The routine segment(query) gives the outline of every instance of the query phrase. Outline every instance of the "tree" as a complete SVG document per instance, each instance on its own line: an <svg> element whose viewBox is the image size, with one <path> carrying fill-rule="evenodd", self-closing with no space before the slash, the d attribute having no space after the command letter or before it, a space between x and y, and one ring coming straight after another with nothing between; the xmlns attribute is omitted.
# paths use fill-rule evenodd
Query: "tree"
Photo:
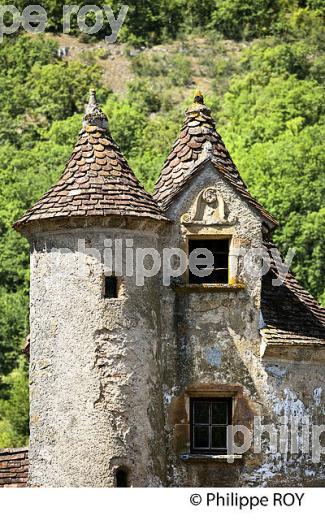
<svg viewBox="0 0 325 520"><path fill-rule="evenodd" d="M26 363L23 358L20 358L18 367L11 372L11 374L3 378L2 385L6 387L7 395L7 400L0 400L0 447L10 447L14 446L18 447L26 445L28 441L29 431L29 407L28 384L28 380Z"/></svg>
<svg viewBox="0 0 325 520"><path fill-rule="evenodd" d="M270 34L272 25L276 19L279 11L279 2L271 0L223 0L215 2L215 8L212 17L214 27L226 37L236 39L259 37Z"/></svg>

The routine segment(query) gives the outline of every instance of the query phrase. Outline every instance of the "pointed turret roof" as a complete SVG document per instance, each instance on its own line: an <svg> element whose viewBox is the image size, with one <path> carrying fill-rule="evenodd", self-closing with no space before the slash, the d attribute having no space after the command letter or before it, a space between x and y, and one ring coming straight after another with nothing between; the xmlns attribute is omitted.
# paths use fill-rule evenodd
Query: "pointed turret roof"
<svg viewBox="0 0 325 520"><path fill-rule="evenodd" d="M187 110L185 120L178 138L175 142L155 186L154 197L162 209L166 210L170 205L175 197L180 193L187 183L204 164L211 162L217 170L261 216L263 220L267 222L270 227L274 227L278 224L273 217L251 196L219 134L216 129L215 122L211 115L211 110L205 105L202 93L197 91L193 102Z"/></svg>
<svg viewBox="0 0 325 520"><path fill-rule="evenodd" d="M18 229L30 221L68 217L103 216L117 215L122 216L145 217L161 220L165 218L157 203L152 197L140 184L109 132L107 117L101 110L97 103L95 91L91 90L83 121L83 127L76 145L61 177L55 185L15 223L14 227Z"/></svg>

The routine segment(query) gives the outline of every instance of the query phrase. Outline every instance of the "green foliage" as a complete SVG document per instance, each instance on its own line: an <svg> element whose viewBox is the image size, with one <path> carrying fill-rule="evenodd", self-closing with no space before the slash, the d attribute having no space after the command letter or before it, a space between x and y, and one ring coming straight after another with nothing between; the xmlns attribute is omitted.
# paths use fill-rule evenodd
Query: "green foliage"
<svg viewBox="0 0 325 520"><path fill-rule="evenodd" d="M8 292L3 288L0 288L0 298L2 311L0 315L0 374L9 374L16 366L18 356L21 354L22 344L22 339L26 333L28 325L27 322L28 296L22 291L12 293Z"/></svg>
<svg viewBox="0 0 325 520"><path fill-rule="evenodd" d="M3 378L2 385L6 389L7 399L0 400L0 447L17 447L24 446L28 443L29 427L29 408L28 385L28 379L26 363L21 357L17 368L12 371L11 374Z"/></svg>
<svg viewBox="0 0 325 520"><path fill-rule="evenodd" d="M147 115L154 112L158 112L161 107L161 92L159 92L159 85L155 82L154 84L149 78L137 78L128 84L128 97L132 103L136 104L142 107L142 109Z"/></svg>
<svg viewBox="0 0 325 520"><path fill-rule="evenodd" d="M280 43L275 37L269 37L252 45L244 54L241 63L243 69L252 72L260 84L272 76L276 76L280 75L286 77L290 75L294 75L299 79L303 79L308 76L318 50L316 46L310 44L304 40L287 43Z"/></svg>
<svg viewBox="0 0 325 520"><path fill-rule="evenodd" d="M22 35L17 38L5 38L0 47L0 104L1 108L0 115L0 142L7 141L17 143L21 141L23 131L29 126L29 134L33 134L33 126L38 123L25 115L29 105L29 92L26 86L31 69L35 62L42 66L55 63L57 45L55 42L41 38L32 39L24 35Z"/></svg>
<svg viewBox="0 0 325 520"><path fill-rule="evenodd" d="M213 24L217 30L223 33L225 37L234 39L251 38L269 34L271 25L276 19L279 8L279 2L276 0L224 0L216 3L215 9L212 15Z"/></svg>
<svg viewBox="0 0 325 520"><path fill-rule="evenodd" d="M165 76L169 71L169 56L166 55L166 53L161 53L143 52L134 57L132 61L133 70L140 77L144 76L153 78L159 76Z"/></svg>
<svg viewBox="0 0 325 520"><path fill-rule="evenodd" d="M62 146L62 151L64 155L69 153L73 147L76 141L76 136L77 136L82 124L82 114L75 114L75 115L68 117L64 120L58 121L54 121L50 128L41 132L42 138L46 140L44 144L49 143ZM60 161L61 159L61 153L60 155Z"/></svg>
<svg viewBox="0 0 325 520"><path fill-rule="evenodd" d="M39 136L41 127L48 128L52 121L68 118L76 112L81 111L89 90L89 78L92 77L92 85L98 88L99 96L107 92L100 88L101 69L96 65L86 66L78 62L65 63L58 61L54 55L56 47L53 43L47 40L23 36L15 40L6 40L4 47L0 46L0 62L4 65L0 69L0 138L1 142L6 141L23 147L36 140ZM42 41L45 49L39 51ZM25 55L27 66L24 65Z"/></svg>
<svg viewBox="0 0 325 520"><path fill-rule="evenodd" d="M121 147L124 153L128 156L133 148L137 147L141 138L142 130L146 123L146 114L137 103L132 103L132 100L120 100L115 96L110 96L103 110L109 115L109 120L110 130L114 136L114 138Z"/></svg>
<svg viewBox="0 0 325 520"><path fill-rule="evenodd" d="M165 53L160 53L150 51L144 52L133 58L132 65L134 72L141 78L143 78L147 85L154 80L157 87L154 91L158 91L158 86L163 86L164 91L169 88L185 86L188 86L192 84L192 67L189 58L180 54L169 55ZM136 86L140 86L138 81ZM144 89L141 89L141 95Z"/></svg>
<svg viewBox="0 0 325 520"><path fill-rule="evenodd" d="M321 86L314 81L306 80L302 82L291 76L285 79L280 77L271 77L266 86L258 84L249 74L243 79L235 80L231 85L228 93L225 97L224 113L231 122L232 134L232 139L244 146L250 146L256 142L274 139L287 129L295 133L299 131L306 126L316 124L324 110L324 92Z"/></svg>
<svg viewBox="0 0 325 520"><path fill-rule="evenodd" d="M192 80L191 76L192 74L192 70L191 65L189 61L185 56L177 55L172 58L171 63L171 67L169 71L168 76L172 84L176 86L188 86L192 84Z"/></svg>
<svg viewBox="0 0 325 520"><path fill-rule="evenodd" d="M149 120L143 130L141 139L138 143L137 148L133 149L130 163L140 180L150 192L153 190L154 184L157 178L157 174L161 169L173 142L179 131L179 113L169 113L168 116L160 114Z"/></svg>
<svg viewBox="0 0 325 520"><path fill-rule="evenodd" d="M325 40L324 37L324 5L323 10L313 7L310 2L308 7L301 7L297 5L291 6L291 9L284 9L280 11L278 19L274 24L274 32L278 34L287 41L290 41L298 39L304 39L320 46L324 49ZM297 4L300 2L294 2Z"/></svg>
<svg viewBox="0 0 325 520"><path fill-rule="evenodd" d="M324 266L325 234L325 208L324 207L316 211L311 211L304 215L292 212L288 221L283 229L279 231L276 238L279 244L284 249L283 245L294 244L296 251L294 259L293 268L297 277L301 282L304 287L308 287L313 294L318 295L318 298L322 305L325 305L325 290L324 286L325 272Z"/></svg>
<svg viewBox="0 0 325 520"><path fill-rule="evenodd" d="M134 46L151 45L172 39L182 34L192 34L199 31L216 30L225 37L237 40L244 39L250 39L276 33L289 36L293 33L296 37L305 38L308 32L312 39L318 34L318 28L322 23L322 18L324 14L324 8L322 0L308 0L304 2L296 0L155 0L129 0L127 14L119 35L120 40ZM61 33L63 29L63 4L53 0L42 0L41 5L45 8L47 15L47 31L55 33ZM92 35L81 32L78 26L76 13L70 16L70 34L76 35L84 42L103 39L107 35L111 35L111 28L105 16L103 28L96 34ZM110 6L116 18L123 4L122 0L94 0L91 5L95 5L99 7ZM15 5L21 13L26 6L31 4L26 0L14 0L11 5ZM86 23L91 27L95 21L94 13L89 13L86 18ZM81 7L90 4L85 0L80 0L72 4ZM0 1L0 5L6 5L6 1Z"/></svg>
<svg viewBox="0 0 325 520"><path fill-rule="evenodd" d="M151 44L161 40L164 31L162 30L167 26L168 13L165 2L161 2L160 0L133 0L128 3L129 11L128 10L127 18L122 30L122 38L131 42L136 45L147 43ZM175 2L171 2L170 10L172 13ZM164 3L165 10L161 7Z"/></svg>
<svg viewBox="0 0 325 520"><path fill-rule="evenodd" d="M91 78L92 84L96 89L100 84L101 71L96 65L90 66L86 66L80 62L60 63L44 65L36 64L32 68L29 76L27 80L27 84L29 91L28 101L31 112L45 117L48 122L64 119L83 109L84 101L87 97L89 90L89 78Z"/></svg>

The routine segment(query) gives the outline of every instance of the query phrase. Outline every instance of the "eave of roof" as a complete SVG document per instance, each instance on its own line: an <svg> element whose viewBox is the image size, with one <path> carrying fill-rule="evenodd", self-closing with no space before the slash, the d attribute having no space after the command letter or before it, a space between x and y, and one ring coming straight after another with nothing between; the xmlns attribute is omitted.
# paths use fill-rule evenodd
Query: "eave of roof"
<svg viewBox="0 0 325 520"><path fill-rule="evenodd" d="M261 330L261 334L269 346L280 346L278 347L287 346L297 347L302 346L321 346L325 348L325 339L319 338L312 336L308 336L270 326L271 327L266 327Z"/></svg>

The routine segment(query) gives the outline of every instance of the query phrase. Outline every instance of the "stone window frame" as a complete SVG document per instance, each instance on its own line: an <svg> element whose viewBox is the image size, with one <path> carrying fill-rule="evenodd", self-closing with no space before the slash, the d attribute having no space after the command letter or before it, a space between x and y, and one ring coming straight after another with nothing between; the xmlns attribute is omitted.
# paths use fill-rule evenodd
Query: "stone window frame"
<svg viewBox="0 0 325 520"><path fill-rule="evenodd" d="M191 420L190 407L191 399L201 397L209 399L212 398L228 398L232 400L231 413L232 411L231 424L234 425L238 423L238 417L236 416L237 402L243 398L243 388L241 385L221 384L203 384L199 385L194 385L187 388L184 393L186 414L187 418L186 438L184 442L188 447L186 452L180 454L180 459L184 462L198 462L206 460L221 462L228 458L234 460L242 460L243 456L242 455L220 454L221 455L215 454L191 453Z"/></svg>
<svg viewBox="0 0 325 520"><path fill-rule="evenodd" d="M235 232L234 228L217 229L205 226L200 226L194 225L192 230L190 226L188 226L183 235L183 249L188 259L189 256L189 240L229 240L228 280L228 283L215 283L189 284L189 267L183 275L183 283L185 287L199 291L207 289L241 289L246 286L237 282L237 260L232 253L235 245Z"/></svg>
<svg viewBox="0 0 325 520"><path fill-rule="evenodd" d="M199 282L190 282L190 270L188 266L187 273L187 282L192 285L200 285L204 284L215 285L229 285L230 277L230 253L231 247L232 237L226 236L214 235L206 236L196 235L192 235L187 237L187 256L189 259L190 251L190 242L203 241L217 242L220 241L227 241L228 243L227 259L228 263L227 268L227 282L207 282L203 281ZM207 248L208 250L208 245Z"/></svg>

